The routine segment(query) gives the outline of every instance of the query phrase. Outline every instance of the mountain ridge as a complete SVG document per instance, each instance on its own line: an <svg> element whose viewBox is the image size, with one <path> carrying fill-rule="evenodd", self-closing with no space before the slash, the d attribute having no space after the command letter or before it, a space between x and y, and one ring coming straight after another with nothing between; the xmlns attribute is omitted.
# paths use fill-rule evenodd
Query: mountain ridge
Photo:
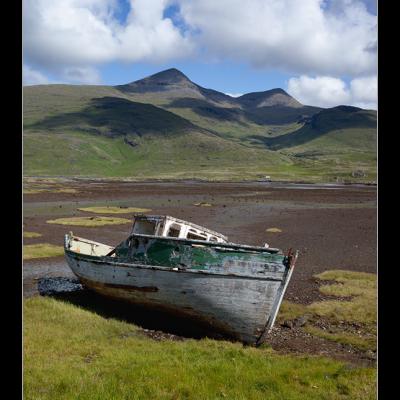
<svg viewBox="0 0 400 400"><path fill-rule="evenodd" d="M373 177L376 173L376 112L343 105L326 109L303 105L280 88L248 93L238 97L232 97L216 90L205 88L193 82L179 70L172 68L123 85L39 85L24 87L24 169L29 174L60 174L65 169L67 174L104 174L108 176L139 176L158 177L170 173L174 176L197 177L254 177L272 174L286 179L300 176L331 180L338 176L348 176L354 168L368 170Z"/></svg>
<svg viewBox="0 0 400 400"><path fill-rule="evenodd" d="M153 74L141 79L122 85L116 85L115 87L124 92L132 93L133 92L139 93L152 92L163 92L167 90L181 90L181 97L188 95L190 90L191 91L209 100L217 102L226 102L239 107L243 106L248 108L257 107L283 105L289 107L300 108L304 106L281 88L275 88L257 92L249 92L238 97L234 97L222 92L212 89L203 87L193 82L183 73L174 67L166 70Z"/></svg>

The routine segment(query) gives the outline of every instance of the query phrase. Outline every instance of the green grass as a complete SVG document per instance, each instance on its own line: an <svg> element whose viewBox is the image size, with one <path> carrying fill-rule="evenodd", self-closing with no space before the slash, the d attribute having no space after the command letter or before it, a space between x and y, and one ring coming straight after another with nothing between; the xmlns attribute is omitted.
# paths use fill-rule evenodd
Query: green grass
<svg viewBox="0 0 400 400"><path fill-rule="evenodd" d="M306 306L301 304L294 303L286 300L283 300L280 307L279 312L277 316L277 321L278 323L282 323L286 320L293 320L306 314L308 314L308 311Z"/></svg>
<svg viewBox="0 0 400 400"><path fill-rule="evenodd" d="M278 324L288 320L293 320L306 314L309 318L305 330L313 335L344 344L349 344L362 350L376 350L377 297L377 279L375 274L342 270L330 270L314 276L323 281L335 281L335 283L323 285L318 289L325 295L345 297L349 300L327 300L315 302L307 306L283 301L277 318ZM324 330L316 326L322 317L330 326L329 330ZM347 331L347 325L357 323L357 327Z"/></svg>
<svg viewBox="0 0 400 400"><path fill-rule="evenodd" d="M272 350L244 347L240 344L214 340L157 341L144 337L134 325L103 317L67 303L48 298L38 297L24 300L24 399L155 399L283 399L287 400L302 399L374 399L376 395L376 371L372 368L347 367L342 363L325 358L276 355Z"/></svg>
<svg viewBox="0 0 400 400"><path fill-rule="evenodd" d="M24 133L24 170L32 175L66 175L70 176L117 177L129 176L140 179L157 178L164 179L175 178L180 179L198 177L198 178L223 179L228 176L234 179L247 179L269 174L271 168L277 169L284 162L291 163L290 158L271 151L252 148L215 136L192 131L184 135L169 137L158 137L149 135L143 138L134 138L139 146L133 148L125 144L123 138L110 138L79 133L64 133L60 134L42 133Z"/></svg>
<svg viewBox="0 0 400 400"><path fill-rule="evenodd" d="M105 206L103 207L100 206L96 207L92 207L78 208L78 210L88 212L106 214L117 214L138 213L145 213L151 211L151 209L144 208L130 207L121 207Z"/></svg>
<svg viewBox="0 0 400 400"><path fill-rule="evenodd" d="M46 258L59 256L64 254L64 250L62 246L58 246L46 243L41 243L39 244L32 244L23 246L23 259L25 260L41 258Z"/></svg>
<svg viewBox="0 0 400 400"><path fill-rule="evenodd" d="M332 332L321 329L314 326L306 326L305 331L313 335L321 337L326 339L344 344L351 345L359 349L364 350L376 350L376 335L372 334L366 335L363 333L357 334L344 332L339 330L333 331Z"/></svg>
<svg viewBox="0 0 400 400"><path fill-rule="evenodd" d="M52 224L67 225L74 226L78 226L93 227L109 225L116 225L129 223L133 222L130 220L125 218L105 217L101 217L95 216L97 217L74 217L60 218L53 220L48 220L47 223Z"/></svg>
<svg viewBox="0 0 400 400"><path fill-rule="evenodd" d="M275 180L303 180L313 182L324 182L335 181L337 175L344 180L373 181L374 174L369 163L339 162L335 159L315 160L305 160L260 148L247 146L217 137L208 137L203 134L192 132L185 135L168 138L155 138L150 136L136 140L140 145L132 149L124 143L123 138L110 138L79 133L67 132L57 134L24 132L24 170L26 175L39 176L48 175L61 176L108 177L130 177L138 180L153 179L203 179L212 181L225 180L253 180L269 175ZM359 169L363 166L372 172L366 178L352 179L351 172L355 169Z"/></svg>
<svg viewBox="0 0 400 400"><path fill-rule="evenodd" d="M309 306L310 311L317 315L338 320L349 321L353 321L365 324L375 325L377 316L376 306L377 302L377 284L376 275L367 273L347 271L343 270L333 270L314 276L322 280L333 280L337 282L336 284L321 286L320 291L324 294L338 296L355 296L350 300L346 301L330 300L320 302L316 302Z"/></svg>

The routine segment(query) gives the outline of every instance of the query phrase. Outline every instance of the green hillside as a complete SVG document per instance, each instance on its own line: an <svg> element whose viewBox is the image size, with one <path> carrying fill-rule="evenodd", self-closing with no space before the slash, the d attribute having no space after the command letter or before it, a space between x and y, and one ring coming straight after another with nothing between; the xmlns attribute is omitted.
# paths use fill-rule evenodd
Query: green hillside
<svg viewBox="0 0 400 400"><path fill-rule="evenodd" d="M24 87L24 172L25 176L44 175L151 178L256 179L269 174L275 179L320 181L355 180L353 171L364 171L356 180L367 181L376 180L376 112L342 106L324 110L318 107L304 106L281 89L252 93L236 98L197 85L177 70L172 69L126 85L118 86L41 85Z"/></svg>
<svg viewBox="0 0 400 400"><path fill-rule="evenodd" d="M180 117L175 114L149 104L137 103L122 98L106 96L108 97L95 98L91 99L88 105L75 112L66 112L54 115L48 116L34 123L25 125L27 130L38 130L52 132L57 132L65 130L71 130L77 132L85 132L107 136L120 136L132 134L139 136L145 135L151 133L157 135L166 135L183 133L190 130L198 128L189 121Z"/></svg>
<svg viewBox="0 0 400 400"><path fill-rule="evenodd" d="M281 164L292 165L290 157L271 151L265 151L249 147L215 136L189 130L185 135L162 136L156 135L117 137L110 137L67 131L63 133L33 132L24 133L24 163L25 175L45 175L113 177L160 178L187 178L224 179L228 176L233 179L243 179L269 173L272 169L277 170Z"/></svg>
<svg viewBox="0 0 400 400"><path fill-rule="evenodd" d="M355 107L339 106L330 109L324 110L315 115L300 128L288 134L272 138L254 136L253 138L264 142L267 147L271 149L276 150L304 145L308 147L314 147L316 143L320 143L322 147L326 147L328 151L334 149L348 151L370 151L374 149L376 138L376 115L375 111L363 110Z"/></svg>

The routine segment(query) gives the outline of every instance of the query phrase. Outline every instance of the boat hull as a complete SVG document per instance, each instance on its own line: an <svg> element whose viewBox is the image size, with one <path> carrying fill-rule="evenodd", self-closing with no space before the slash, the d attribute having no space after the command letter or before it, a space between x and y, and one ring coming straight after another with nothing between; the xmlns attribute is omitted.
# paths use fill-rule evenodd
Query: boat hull
<svg viewBox="0 0 400 400"><path fill-rule="evenodd" d="M250 344L259 344L265 340L266 334L272 327L293 268L294 262L282 270L276 270L260 278L252 276L193 270L176 270L159 266L153 266L130 263L122 263L77 253L65 249L66 259L71 269L84 285L102 295L127 301L131 303L151 308L160 309L204 322L212 328L240 341Z"/></svg>

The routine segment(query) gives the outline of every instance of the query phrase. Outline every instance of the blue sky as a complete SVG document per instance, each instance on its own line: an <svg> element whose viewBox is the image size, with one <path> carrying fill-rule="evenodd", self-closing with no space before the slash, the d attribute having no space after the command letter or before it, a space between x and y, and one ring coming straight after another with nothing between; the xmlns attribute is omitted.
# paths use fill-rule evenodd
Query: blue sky
<svg viewBox="0 0 400 400"><path fill-rule="evenodd" d="M266 90L270 88L286 86L286 82L290 75L277 71L270 70L268 71L255 69L244 63L235 63L226 61L211 63L182 61L159 64L138 63L133 65L117 63L113 63L106 65L101 68L102 79L108 84L113 85L121 84L133 81L169 68L177 68L190 78L194 82L204 87L234 94Z"/></svg>
<svg viewBox="0 0 400 400"><path fill-rule="evenodd" d="M179 69L193 81L203 86L235 95L281 87L305 104L328 106L349 104L376 109L376 2L369 0L248 0L114 0L24 0L24 84L70 83L75 84L100 84L115 85L130 82L171 67Z"/></svg>

